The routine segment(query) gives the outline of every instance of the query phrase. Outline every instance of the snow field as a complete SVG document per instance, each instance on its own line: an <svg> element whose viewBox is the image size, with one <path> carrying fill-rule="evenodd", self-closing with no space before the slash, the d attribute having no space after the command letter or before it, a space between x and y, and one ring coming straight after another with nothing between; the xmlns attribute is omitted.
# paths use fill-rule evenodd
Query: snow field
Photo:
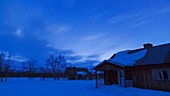
<svg viewBox="0 0 170 96"><path fill-rule="evenodd" d="M0 82L0 96L170 96L170 92L166 92L160 91L150 90L135 88L127 88L121 87L117 85L107 86L100 86L97 90L95 87L95 81L91 81L79 80L81 81L75 80L76 81L70 80L71 81L65 80L55 81L51 79L44 81L42 81L38 79L30 80L30 82L27 78L25 79L11 79L7 82Z"/></svg>

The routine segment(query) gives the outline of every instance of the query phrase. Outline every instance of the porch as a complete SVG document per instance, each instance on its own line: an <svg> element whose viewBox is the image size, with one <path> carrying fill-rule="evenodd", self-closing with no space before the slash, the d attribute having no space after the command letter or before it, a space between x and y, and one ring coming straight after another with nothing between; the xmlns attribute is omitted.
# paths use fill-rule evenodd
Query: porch
<svg viewBox="0 0 170 96"><path fill-rule="evenodd" d="M116 65L108 63L109 62L101 62L104 64L101 64L98 66L94 68L95 72L96 86L96 88L98 88L100 84L98 84L102 82L98 80L100 79L99 73L101 73L102 71L103 75L103 81L102 81L104 85L109 85L116 84L121 86L125 86L125 77L124 68L121 66Z"/></svg>

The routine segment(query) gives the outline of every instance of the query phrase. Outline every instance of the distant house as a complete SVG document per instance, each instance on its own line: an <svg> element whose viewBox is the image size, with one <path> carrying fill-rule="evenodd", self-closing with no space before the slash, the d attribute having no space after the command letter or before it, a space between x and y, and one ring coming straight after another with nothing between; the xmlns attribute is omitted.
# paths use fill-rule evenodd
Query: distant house
<svg viewBox="0 0 170 96"><path fill-rule="evenodd" d="M117 84L121 86L128 87L132 86L135 87L150 89L162 90L166 91L170 91L170 43L157 46L153 46L152 44L148 43L149 44L144 44L144 47L139 49L122 51L115 54L109 59L107 60L105 60L96 66L95 66L94 70L96 70L96 87L98 87L98 79L97 75L98 71L102 71L104 74L104 84L107 85Z"/></svg>
<svg viewBox="0 0 170 96"><path fill-rule="evenodd" d="M68 78L68 80L92 80L93 78L93 74L90 72L89 71L87 68L78 68L74 66L75 67L67 67L64 73L66 75L64 76Z"/></svg>

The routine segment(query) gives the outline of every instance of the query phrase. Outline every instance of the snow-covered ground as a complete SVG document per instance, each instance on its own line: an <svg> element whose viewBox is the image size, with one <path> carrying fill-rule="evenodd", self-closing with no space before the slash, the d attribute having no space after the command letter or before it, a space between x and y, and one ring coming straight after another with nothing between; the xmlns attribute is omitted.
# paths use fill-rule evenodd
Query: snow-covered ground
<svg viewBox="0 0 170 96"><path fill-rule="evenodd" d="M44 81L36 80L32 80L30 81L26 79L13 79L6 82L0 82L0 96L170 96L170 92L166 92L151 90L147 90L135 88L124 88L116 85L108 86L101 86L97 89L93 86L95 86L95 81L70 81L64 80L60 81L48 80Z"/></svg>

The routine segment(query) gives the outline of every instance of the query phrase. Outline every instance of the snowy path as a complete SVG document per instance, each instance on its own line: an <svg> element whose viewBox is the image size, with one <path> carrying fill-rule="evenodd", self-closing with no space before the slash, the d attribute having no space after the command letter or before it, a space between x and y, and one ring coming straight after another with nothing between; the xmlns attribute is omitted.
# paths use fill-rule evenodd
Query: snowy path
<svg viewBox="0 0 170 96"><path fill-rule="evenodd" d="M170 96L170 92L164 92L151 90L147 90L135 88L123 88L115 85L111 86L104 86L97 89L93 86L95 86L95 82L93 81L56 81L50 80L44 81L34 80L28 81L30 80L24 80L18 79L16 80L10 80L7 82L0 83L0 96Z"/></svg>

